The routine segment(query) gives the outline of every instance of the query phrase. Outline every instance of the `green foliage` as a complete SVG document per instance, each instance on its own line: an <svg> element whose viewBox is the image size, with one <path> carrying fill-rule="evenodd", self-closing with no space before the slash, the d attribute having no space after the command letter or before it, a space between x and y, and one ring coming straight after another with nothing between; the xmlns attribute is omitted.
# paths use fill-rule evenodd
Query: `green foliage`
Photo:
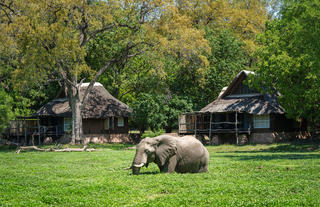
<svg viewBox="0 0 320 207"><path fill-rule="evenodd" d="M165 117L161 112L161 107L159 104L159 98L148 94L143 93L138 96L136 100L131 106L134 112L134 124L140 131L142 134L146 129L150 128L152 130L157 130L161 128L161 126L163 126L165 122Z"/></svg>
<svg viewBox="0 0 320 207"><path fill-rule="evenodd" d="M206 27L206 37L210 42L211 54L207 56L210 63L210 69L206 74L206 82L203 93L204 101L208 103L216 99L220 92L223 87L228 86L235 76L241 71L247 69L249 61L244 49L243 50L244 43L237 38L228 30L224 30L216 31Z"/></svg>
<svg viewBox="0 0 320 207"><path fill-rule="evenodd" d="M168 133L171 132L172 129L178 129L178 117L183 113L187 112L191 112L193 107L192 103L188 100L178 96L174 96L172 97L168 97L169 100L164 100L164 103L161 104L162 108L161 112L163 113L166 118L166 121L164 126L163 127Z"/></svg>
<svg viewBox="0 0 320 207"><path fill-rule="evenodd" d="M248 59L243 48L244 43L237 38L228 30L213 30L206 26L206 38L209 42L209 45L211 49L211 53L207 54L209 65L208 69L198 72L196 63L183 66L179 65L179 60L175 59L168 59L166 63L167 72L169 77L166 80L171 92L181 96L187 97L192 100L194 110L199 110L206 105L216 99L219 93L223 87L228 85L238 72L247 68L248 63Z"/></svg>
<svg viewBox="0 0 320 207"><path fill-rule="evenodd" d="M180 114L184 112L188 112L192 111L192 103L188 100L182 97L174 96L153 95L149 94L143 93L138 96L138 98L132 104L131 106L134 112L134 116L133 125L137 127L140 131L142 133L149 128L153 131L156 131L160 129L166 129L167 132L171 132L172 129L178 129L177 121Z"/></svg>
<svg viewBox="0 0 320 207"><path fill-rule="evenodd" d="M208 26L212 29L224 30L225 29L230 29L234 35L241 39L245 43L244 47L248 55L250 55L254 52L257 46L256 41L256 35L264 31L265 22L268 20L268 11L272 11L278 0L231 0L217 0L213 1L203 0L177 0L179 11L189 16L193 21L195 27Z"/></svg>
<svg viewBox="0 0 320 207"><path fill-rule="evenodd" d="M320 14L319 16L320 5L320 1L287 1L281 11L281 19L272 21L268 23L265 33L260 37L261 47L257 54L260 60L259 67L257 72L255 84L260 90L264 89L272 93L276 89L281 94L280 101L286 111L288 116L298 120L303 118L308 120L313 127L320 121L320 62L320 46L319 41L320 29Z"/></svg>
<svg viewBox="0 0 320 207"><path fill-rule="evenodd" d="M0 89L0 136L4 129L9 125L10 121L14 116L12 109L13 99L2 89Z"/></svg>
<svg viewBox="0 0 320 207"><path fill-rule="evenodd" d="M150 138L154 137L164 134L165 132L164 130L160 129L161 130L151 131L149 130L144 132L141 137L141 138L152 137Z"/></svg>
<svg viewBox="0 0 320 207"><path fill-rule="evenodd" d="M319 196L320 191L319 176L320 164L319 145L310 144L302 145L274 144L270 145L242 146L223 145L206 147L210 154L209 173L197 174L167 174L159 173L158 167L154 164L150 164L148 168L141 168L141 175L135 176L123 169L131 165L136 150L125 150L117 145L104 145L98 150L94 152L72 152L68 153L46 152L25 152L18 154L11 150L0 146L0 206L7 206L200 206L290 206L320 206L320 200Z"/></svg>
<svg viewBox="0 0 320 207"><path fill-rule="evenodd" d="M151 54L153 66L161 66L155 57L167 55L178 55L185 63L196 59L201 66L206 63L206 59L201 53L209 49L203 32L193 27L190 19L186 16L179 13L171 0L143 1L139 0L111 1L92 1L72 0L49 1L26 0L22 1L2 1L0 5L0 54L8 54L6 65L13 65L13 76L17 82L18 87L23 88L32 83L45 82L52 79L57 80L64 86L67 92L72 113L73 128L72 133L72 143L82 138L81 114L80 110L85 106L89 89L107 69L108 73L101 77L102 81L109 85L108 89L114 94L116 98L120 98L137 87L141 82L136 83L136 74L145 73L146 68L150 71L150 67L138 67L138 72L133 71L127 64L130 59L154 50L156 52ZM158 128L163 119L162 115L149 114L157 119L149 120L149 124L152 129ZM79 96L80 90L77 84L86 80L92 82L86 90L83 97ZM132 64L139 64L138 58Z"/></svg>

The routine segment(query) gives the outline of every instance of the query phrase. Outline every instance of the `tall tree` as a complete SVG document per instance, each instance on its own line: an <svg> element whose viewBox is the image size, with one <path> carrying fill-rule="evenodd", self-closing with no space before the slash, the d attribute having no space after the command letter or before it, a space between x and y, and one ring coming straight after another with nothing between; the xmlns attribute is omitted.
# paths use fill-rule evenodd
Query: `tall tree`
<svg viewBox="0 0 320 207"><path fill-rule="evenodd" d="M194 25L198 27L204 26L208 26L212 29L228 29L234 33L239 38L246 43L244 46L249 56L253 53L257 47L256 40L256 35L264 31L265 22L268 20L267 6L267 2L271 5L268 0L220 0L177 0L177 4L180 12L189 16L192 18Z"/></svg>
<svg viewBox="0 0 320 207"><path fill-rule="evenodd" d="M206 38L209 42L211 52L207 54L208 68L204 70L199 70L196 62L186 65L180 65L178 60L174 59L168 59L166 65L169 76L166 80L167 85L172 93L181 96L188 97L188 99L192 100L194 110L199 110L210 102L211 102L216 98L223 87L228 85L238 72L247 68L248 63L248 59L243 48L244 43L240 40L228 30L213 30L206 26Z"/></svg>
<svg viewBox="0 0 320 207"><path fill-rule="evenodd" d="M294 1L286 1L280 13L281 19L272 21L267 24L266 32L262 35L260 39L262 46L257 53L260 60L259 66L255 77L255 85L261 90L265 89L272 93L276 89L281 94L280 101L286 111L288 116L299 120L302 118L307 119L313 128L320 120L320 61L320 44L319 40L320 32L320 1Z"/></svg>
<svg viewBox="0 0 320 207"><path fill-rule="evenodd" d="M2 89L0 89L0 136L5 128L6 128L9 123L9 122L13 116L12 107L12 98Z"/></svg>
<svg viewBox="0 0 320 207"><path fill-rule="evenodd" d="M210 42L211 52L208 56L210 67L205 76L205 84L203 90L203 100L206 104L216 99L218 96L222 88L228 85L232 80L239 72L248 68L249 63L249 59L244 48L243 47L245 43L238 38L228 30L221 30L216 31L207 27L206 32L206 37Z"/></svg>
<svg viewBox="0 0 320 207"><path fill-rule="evenodd" d="M147 1L139 0L134 1L128 0L119 1L65 0L52 1L30 0L1 0L0 26L1 36L1 50L8 50L15 60L16 70L19 77L27 77L24 82L39 81L51 79L57 79L65 85L72 114L72 143L79 142L82 136L82 123L81 112L85 107L88 95L96 81L105 70L118 66L126 62L130 58L142 53L146 46L164 48L169 52L176 51L186 55L192 54L197 55L200 47L205 44L200 33L189 26L188 18L180 15L175 11L174 2L170 0L166 1L154 0ZM85 61L87 44L97 38L99 34L106 32L115 33L122 28L127 28L123 44L119 44L120 49L115 50L114 54L105 59L97 68L91 68ZM82 97L80 93L81 85L86 79L82 77L86 77L90 82ZM106 47L106 51L116 47ZM186 47L176 47L179 45L186 45Z"/></svg>
<svg viewBox="0 0 320 207"><path fill-rule="evenodd" d="M133 122L133 125L139 129L141 135L142 134L143 134L145 130L149 128L152 130L157 130L163 127L165 123L165 117L161 112L161 107L159 97L150 94L144 93L140 93L134 103L130 106L133 108L135 118Z"/></svg>
<svg viewBox="0 0 320 207"><path fill-rule="evenodd" d="M183 97L179 97L179 96L174 95L172 96L167 96L162 99L160 103L162 109L161 110L165 117L165 124L161 127L165 129L167 133L169 133L174 129L178 129L178 123L177 121L180 114L187 112L191 112L193 106L191 102Z"/></svg>

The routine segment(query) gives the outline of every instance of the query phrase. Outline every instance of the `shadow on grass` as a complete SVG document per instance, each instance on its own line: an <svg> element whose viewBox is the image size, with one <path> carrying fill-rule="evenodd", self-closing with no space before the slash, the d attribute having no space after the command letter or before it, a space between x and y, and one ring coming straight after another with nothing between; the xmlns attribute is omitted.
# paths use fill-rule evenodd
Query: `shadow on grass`
<svg viewBox="0 0 320 207"><path fill-rule="evenodd" d="M134 146L133 144L87 144L88 148L103 149L122 150L124 150ZM42 145L37 147L45 149L52 148L61 148L59 149L66 148L83 148L83 145L73 145L65 144L63 145L58 145L60 146L54 145ZM17 146L11 145L1 145L0 143L0 152L10 152L15 151L17 150Z"/></svg>
<svg viewBox="0 0 320 207"><path fill-rule="evenodd" d="M297 143L283 144L273 147L269 147L271 148L261 150L261 152L308 152L319 151L320 149L320 143L318 142L316 143Z"/></svg>
<svg viewBox="0 0 320 207"><path fill-rule="evenodd" d="M135 145L131 144L88 144L89 149L90 148L101 149L105 149L120 150L124 150Z"/></svg>
<svg viewBox="0 0 320 207"><path fill-rule="evenodd" d="M17 150L17 146L9 145L0 145L0 152L12 152Z"/></svg>
<svg viewBox="0 0 320 207"><path fill-rule="evenodd" d="M315 152L319 151L320 153L320 142L319 140L315 141L305 141L301 140L303 141L298 141L287 143L282 143L272 144L267 148L260 149L257 147L257 149L249 150L240 150L216 152L219 153L255 153L268 152L272 153L277 152ZM241 146L237 146L240 148L245 148L249 146L251 146L256 147L256 145L245 145Z"/></svg>
<svg viewBox="0 0 320 207"><path fill-rule="evenodd" d="M158 171L153 171L151 172L141 172L137 175L153 175L161 173ZM133 175L133 174L132 173L132 175Z"/></svg>
<svg viewBox="0 0 320 207"><path fill-rule="evenodd" d="M243 155L224 155L223 157L240 160L243 161L254 160L259 161L259 160L263 161L278 160L299 160L316 159L320 160L320 154L275 154L259 155L255 155L245 154Z"/></svg>

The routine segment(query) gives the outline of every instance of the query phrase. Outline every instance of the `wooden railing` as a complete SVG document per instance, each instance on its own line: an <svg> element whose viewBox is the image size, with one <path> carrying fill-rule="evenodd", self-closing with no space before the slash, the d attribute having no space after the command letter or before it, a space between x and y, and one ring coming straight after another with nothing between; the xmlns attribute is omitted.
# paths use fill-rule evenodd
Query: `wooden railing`
<svg viewBox="0 0 320 207"><path fill-rule="evenodd" d="M181 134L186 133L190 134L197 133L211 133L217 133L238 132L246 132L250 133L251 130L250 127L244 127L242 126L243 122L211 122L211 128L210 126L210 122L197 122L197 124L193 123L179 123L179 133Z"/></svg>

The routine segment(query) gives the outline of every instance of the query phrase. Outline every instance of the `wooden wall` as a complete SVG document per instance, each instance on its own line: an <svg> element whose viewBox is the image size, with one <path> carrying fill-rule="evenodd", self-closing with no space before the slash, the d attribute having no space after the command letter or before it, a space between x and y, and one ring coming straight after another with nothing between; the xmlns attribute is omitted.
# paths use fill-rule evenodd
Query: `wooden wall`
<svg viewBox="0 0 320 207"><path fill-rule="evenodd" d="M120 127L118 125L118 121L116 117L112 117L108 119L110 123L109 128L106 128L105 125L105 119L84 119L83 122L83 133L86 134L115 134L128 133L129 129L128 124L128 117L124 117L124 126Z"/></svg>

